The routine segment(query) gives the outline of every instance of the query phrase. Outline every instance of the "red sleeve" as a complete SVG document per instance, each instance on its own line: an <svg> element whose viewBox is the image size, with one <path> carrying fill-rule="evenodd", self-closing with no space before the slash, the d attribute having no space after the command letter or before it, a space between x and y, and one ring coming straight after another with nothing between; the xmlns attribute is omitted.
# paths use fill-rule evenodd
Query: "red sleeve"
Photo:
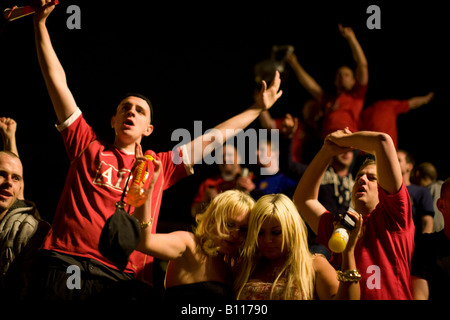
<svg viewBox="0 0 450 320"><path fill-rule="evenodd" d="M356 83L354 87L354 89L353 96L356 98L363 99L364 101L367 91L368 87L367 83L366 85L359 84L361 83L357 82Z"/></svg>
<svg viewBox="0 0 450 320"><path fill-rule="evenodd" d="M374 211L378 211L378 207L380 207L380 212L384 212L385 215L387 215L384 219L387 228L391 230L399 230L409 228L413 225L412 214L411 202L408 191L404 183L403 183L398 193L391 195L387 194L381 187L378 187L379 197L379 203Z"/></svg>
<svg viewBox="0 0 450 320"><path fill-rule="evenodd" d="M64 142L67 153L71 162L74 159L93 141L97 139L97 136L93 130L91 126L88 125L79 109L62 124L57 127L60 132Z"/></svg>
<svg viewBox="0 0 450 320"><path fill-rule="evenodd" d="M182 157L182 152L180 148L176 150L180 153L177 155L173 154L173 151L165 152L158 153L157 156L162 163L164 170L163 172L164 176L164 184L162 187L164 191L173 185L178 181L188 175L188 170L182 161L178 161L174 158L178 157Z"/></svg>
<svg viewBox="0 0 450 320"><path fill-rule="evenodd" d="M408 113L410 109L408 100L398 100L396 105L395 106L395 112L397 115L400 114Z"/></svg>

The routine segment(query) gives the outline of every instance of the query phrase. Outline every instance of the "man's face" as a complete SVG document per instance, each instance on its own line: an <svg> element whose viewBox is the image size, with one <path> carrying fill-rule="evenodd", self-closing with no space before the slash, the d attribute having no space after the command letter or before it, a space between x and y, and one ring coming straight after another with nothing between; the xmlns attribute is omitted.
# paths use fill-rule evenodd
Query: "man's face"
<svg viewBox="0 0 450 320"><path fill-rule="evenodd" d="M231 255L236 252L243 243L245 239L247 233L249 217L249 212L238 212L234 217L229 217L226 222L227 226L228 234L225 238L217 238L216 243L219 248L219 252L225 255Z"/></svg>
<svg viewBox="0 0 450 320"><path fill-rule="evenodd" d="M21 190L23 181L23 168L21 162L18 158L13 157L6 154L0 154L0 213L6 212L12 205L16 200Z"/></svg>
<svg viewBox="0 0 450 320"><path fill-rule="evenodd" d="M363 215L370 213L373 209L374 210L379 201L378 196L378 188L376 166L375 164L371 164L359 170L355 179L355 182L352 191L352 200L354 204L355 210Z"/></svg>
<svg viewBox="0 0 450 320"><path fill-rule="evenodd" d="M219 169L222 173L229 174L237 174L239 170L239 159L237 151L233 146L226 144L223 148L222 153L223 151L223 162L222 164L218 164Z"/></svg>
<svg viewBox="0 0 450 320"><path fill-rule="evenodd" d="M405 153L400 151L397 154L400 166L402 173L402 175L407 175L409 176L412 170L413 166L412 164L407 162Z"/></svg>
<svg viewBox="0 0 450 320"><path fill-rule="evenodd" d="M338 91L347 91L351 90L354 86L356 82L353 71L348 67L342 66L344 67L339 68L336 74L335 81L335 85Z"/></svg>
<svg viewBox="0 0 450 320"><path fill-rule="evenodd" d="M338 163L347 168L352 164L353 160L353 151L350 151L343 153L336 156L334 160L338 162Z"/></svg>
<svg viewBox="0 0 450 320"><path fill-rule="evenodd" d="M134 96L129 96L121 101L117 108L116 115L111 118L111 125L115 130L117 138L123 142L129 144L140 141L143 136L149 136L153 130L153 125L150 124L151 120L150 118L151 114L149 105L145 100Z"/></svg>

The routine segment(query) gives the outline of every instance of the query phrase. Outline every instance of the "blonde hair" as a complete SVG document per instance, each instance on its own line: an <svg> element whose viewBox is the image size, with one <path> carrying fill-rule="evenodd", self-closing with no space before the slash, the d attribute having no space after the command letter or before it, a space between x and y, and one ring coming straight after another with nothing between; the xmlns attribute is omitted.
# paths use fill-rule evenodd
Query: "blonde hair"
<svg viewBox="0 0 450 320"><path fill-rule="evenodd" d="M230 233L229 219L244 213L248 215L256 202L247 194L239 190L229 190L218 194L214 199L213 199L204 212L196 216L197 226L194 233L198 241L197 242L202 251L209 256L214 256L218 254L219 247L216 244L215 240L228 237Z"/></svg>
<svg viewBox="0 0 450 320"><path fill-rule="evenodd" d="M265 220L271 217L275 218L280 222L282 233L282 252L286 247L288 253L284 265L274 279L271 291L270 300L272 297L273 291L280 278L285 278L286 286L284 297L286 299L292 299L296 296L296 292L300 292L304 299L312 299L314 295L314 287L315 273L313 265L313 257L308 248L307 235L307 229L305 224L293 202L286 196L282 194L273 194L263 196L257 201L250 214L248 233L236 271L234 289L238 300L242 290L260 260L260 255L258 251L258 235Z"/></svg>

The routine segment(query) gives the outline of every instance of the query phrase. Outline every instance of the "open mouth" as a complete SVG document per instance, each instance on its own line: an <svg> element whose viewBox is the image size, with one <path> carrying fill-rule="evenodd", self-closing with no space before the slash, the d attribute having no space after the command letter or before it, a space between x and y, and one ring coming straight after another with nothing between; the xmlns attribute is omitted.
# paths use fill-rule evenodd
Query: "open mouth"
<svg viewBox="0 0 450 320"><path fill-rule="evenodd" d="M123 126L126 128L130 128L134 126L134 123L132 119L130 118L126 119L123 123Z"/></svg>
<svg viewBox="0 0 450 320"><path fill-rule="evenodd" d="M13 195L12 193L6 190L0 190L0 197L4 197L4 198L8 197L12 197Z"/></svg>
<svg viewBox="0 0 450 320"><path fill-rule="evenodd" d="M359 187L356 191L356 195L359 196L360 196L366 193L366 191L364 187L363 186Z"/></svg>

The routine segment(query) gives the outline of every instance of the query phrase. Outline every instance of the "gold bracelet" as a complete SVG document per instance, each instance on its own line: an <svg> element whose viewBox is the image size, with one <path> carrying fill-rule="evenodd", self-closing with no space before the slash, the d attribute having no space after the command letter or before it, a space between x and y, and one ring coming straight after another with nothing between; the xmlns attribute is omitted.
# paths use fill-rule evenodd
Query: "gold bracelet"
<svg viewBox="0 0 450 320"><path fill-rule="evenodd" d="M140 227L142 228L140 229L144 229L146 228L152 224L153 218L152 218L147 222L141 222Z"/></svg>
<svg viewBox="0 0 450 320"><path fill-rule="evenodd" d="M337 277L338 281L343 282L357 282L361 279L361 275L357 269L353 269L355 270L347 270L345 271L337 270Z"/></svg>

